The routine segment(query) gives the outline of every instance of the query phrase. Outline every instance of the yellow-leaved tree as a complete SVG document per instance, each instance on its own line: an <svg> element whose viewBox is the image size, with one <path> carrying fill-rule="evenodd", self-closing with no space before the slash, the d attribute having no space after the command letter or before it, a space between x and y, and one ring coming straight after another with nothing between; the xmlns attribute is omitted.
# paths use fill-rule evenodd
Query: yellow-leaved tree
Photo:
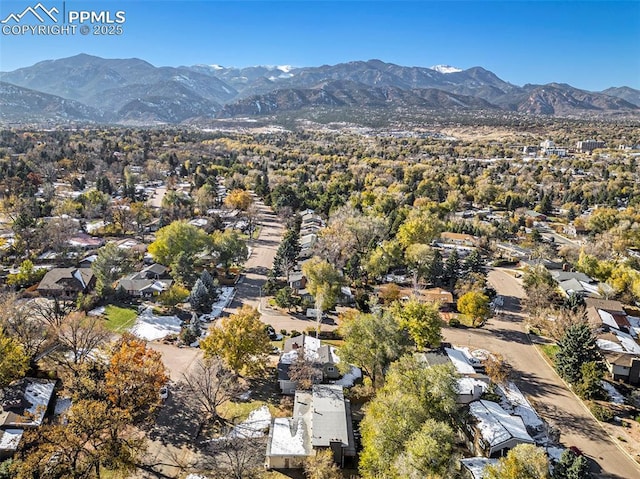
<svg viewBox="0 0 640 479"><path fill-rule="evenodd" d="M239 374L252 376L263 372L266 364L267 357L271 349L271 345L268 336L265 331L265 324L260 321L260 314L257 309L245 305L237 313L222 319L211 327L208 336L200 342L200 346L206 357L218 356L225 362L230 369Z"/></svg>

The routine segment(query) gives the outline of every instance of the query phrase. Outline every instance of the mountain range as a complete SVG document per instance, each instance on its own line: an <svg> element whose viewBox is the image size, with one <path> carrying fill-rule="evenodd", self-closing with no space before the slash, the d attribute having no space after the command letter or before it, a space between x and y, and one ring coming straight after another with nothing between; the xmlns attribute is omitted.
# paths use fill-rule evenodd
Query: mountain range
<svg viewBox="0 0 640 479"><path fill-rule="evenodd" d="M481 66L463 70L445 65L430 67L405 67L377 60L359 61L314 67L266 66L227 68L216 65L203 65L172 67L156 67L141 59L107 59L81 54L72 57L40 62L32 66L0 74L0 121L22 123L67 121L132 124L178 123L199 118L225 118L272 115L282 112L320 108L403 109L437 111L517 112L522 114L588 117L640 117L640 91L628 87L610 88L602 92L590 92L559 83L519 86L508 83Z"/></svg>

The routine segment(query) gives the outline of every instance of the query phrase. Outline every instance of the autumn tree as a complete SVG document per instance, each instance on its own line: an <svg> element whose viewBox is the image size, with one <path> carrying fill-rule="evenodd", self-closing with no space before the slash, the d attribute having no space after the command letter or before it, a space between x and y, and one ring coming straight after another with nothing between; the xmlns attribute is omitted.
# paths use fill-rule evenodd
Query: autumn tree
<svg viewBox="0 0 640 479"><path fill-rule="evenodd" d="M238 375L228 368L220 358L214 356L203 360L199 360L188 374L184 374L182 382L184 389L196 403L207 421L222 424L226 421L219 415L219 407L229 401L238 399L247 389L247 384Z"/></svg>
<svg viewBox="0 0 640 479"><path fill-rule="evenodd" d="M244 211L248 209L251 204L253 203L253 199L248 191L239 189L232 189L227 195L224 200L224 205L231 209L236 209Z"/></svg>
<svg viewBox="0 0 640 479"><path fill-rule="evenodd" d="M114 406L129 412L136 421L144 420L156 409L160 402L159 389L167 382L168 378L160 353L147 347L145 343L129 334L125 334L115 345L109 361L109 367L105 376L105 386L108 399Z"/></svg>
<svg viewBox="0 0 640 479"><path fill-rule="evenodd" d="M490 313L489 299L485 294L473 291L471 291L460 297L457 302L457 308L459 312L472 319L473 325L479 325L489 317Z"/></svg>
<svg viewBox="0 0 640 479"><path fill-rule="evenodd" d="M22 345L24 352L29 359L31 365L35 365L35 360L39 354L49 345L52 339L52 334L46 323L37 315L34 307L38 302L27 302L20 300L16 294L11 293L4 296L0 303L0 310L2 313L0 316L0 330L4 330L5 334L12 337Z"/></svg>
<svg viewBox="0 0 640 479"><path fill-rule="evenodd" d="M401 245L406 249L412 244L418 243L425 244L429 244L439 235L442 230L443 226L441 222L437 217L425 210L413 210L407 219L399 228L396 236Z"/></svg>
<svg viewBox="0 0 640 479"><path fill-rule="evenodd" d="M512 372L513 368L505 359L501 354L495 353L489 355L482 363L485 369L487 375L493 383L500 384L506 384Z"/></svg>
<svg viewBox="0 0 640 479"><path fill-rule="evenodd" d="M407 352L410 345L409 339L397 320L392 314L386 313L379 315L359 313L350 318L344 318L339 328L341 334L344 338L344 343L339 349L339 354L342 360L362 368L363 372L372 382L374 387L379 387L383 384L384 372L391 363Z"/></svg>
<svg viewBox="0 0 640 479"><path fill-rule="evenodd" d="M333 459L333 456L330 450L319 450L315 455L307 457L304 462L303 465L304 472L306 479L342 479L343 476L339 468L335 463Z"/></svg>
<svg viewBox="0 0 640 479"><path fill-rule="evenodd" d="M219 356L236 373L247 375L254 375L263 371L271 346L264 329L264 325L260 320L260 314L257 309L244 305L236 314L223 318L211 327L208 336L202 340L200 345L205 353L205 357Z"/></svg>
<svg viewBox="0 0 640 479"><path fill-rule="evenodd" d="M174 222L160 229L156 234L156 240L148 246L148 250L156 262L166 265L171 265L180 252L192 259L196 253L208 250L211 245L211 238L202 230L192 225L185 221L174 221Z"/></svg>
<svg viewBox="0 0 640 479"><path fill-rule="evenodd" d="M0 329L0 388L4 387L11 383L13 380L18 379L24 376L28 368L29 362L29 358L20 343L14 339L6 335Z"/></svg>
<svg viewBox="0 0 640 479"><path fill-rule="evenodd" d="M128 475L136 469L139 458L146 448L144 439L135 437L129 426L131 418L127 412L104 402L81 400L74 403L66 414L64 423L47 425L26 433L23 441L24 445L14 466L18 479L30 479L34 477L49 478L59 477L78 478L100 477L103 472L107 472Z"/></svg>
<svg viewBox="0 0 640 479"><path fill-rule="evenodd" d="M418 350L422 350L428 347L438 347L442 339L441 334L442 319L439 309L439 305L434 303L425 303L412 299L404 303L397 302L392 310L400 325L408 330L410 336L415 343Z"/></svg>
<svg viewBox="0 0 640 479"><path fill-rule="evenodd" d="M455 435L454 430L446 423L428 419L421 425L420 429L413 433L405 444L404 451L399 454L394 465L401 477L409 479L440 478L451 477L458 459L454 453Z"/></svg>
<svg viewBox="0 0 640 479"><path fill-rule="evenodd" d="M451 366L430 366L408 355L391 365L387 378L387 382L368 406L361 424L363 450L360 456L360 475L366 479L380 477L429 477L449 470L455 463L455 456L452 452L454 435L449 421L456 408L456 376ZM441 447L435 448L434 443L439 443Z"/></svg>
<svg viewBox="0 0 640 479"><path fill-rule="evenodd" d="M226 230L222 232L216 231L211 235L212 247L216 254L219 261L227 271L234 264L238 264L243 262L247 259L248 251L246 243L240 236L238 232L233 230Z"/></svg>
<svg viewBox="0 0 640 479"><path fill-rule="evenodd" d="M322 313L332 308L336 305L343 279L339 272L328 262L317 257L314 257L303 265L303 273L307 279L307 289L310 294L314 296L317 316L317 331L319 334Z"/></svg>
<svg viewBox="0 0 640 479"><path fill-rule="evenodd" d="M549 479L549 463L544 449L531 444L519 444L507 453L505 457L499 459L499 462L495 465L490 465L485 468L484 477L488 479Z"/></svg>

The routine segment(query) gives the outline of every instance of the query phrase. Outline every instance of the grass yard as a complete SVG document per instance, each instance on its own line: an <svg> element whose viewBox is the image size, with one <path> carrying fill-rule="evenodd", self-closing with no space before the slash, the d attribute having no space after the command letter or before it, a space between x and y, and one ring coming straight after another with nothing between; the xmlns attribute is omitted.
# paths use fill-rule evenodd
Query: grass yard
<svg viewBox="0 0 640 479"><path fill-rule="evenodd" d="M546 356L550 359L552 363L555 361L555 357L558 351L559 351L559 347L555 344L549 344L545 345L539 345L540 348Z"/></svg>
<svg viewBox="0 0 640 479"><path fill-rule="evenodd" d="M107 319L105 325L108 330L115 332L122 332L132 326L138 315L136 308L127 307L123 307L112 305L106 305L104 314Z"/></svg>

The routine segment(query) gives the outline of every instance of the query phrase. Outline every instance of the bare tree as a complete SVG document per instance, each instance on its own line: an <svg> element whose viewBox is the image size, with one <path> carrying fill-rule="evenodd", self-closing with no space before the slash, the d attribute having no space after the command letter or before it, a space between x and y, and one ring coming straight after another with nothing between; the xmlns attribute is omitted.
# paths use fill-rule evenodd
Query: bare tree
<svg viewBox="0 0 640 479"><path fill-rule="evenodd" d="M60 327L64 321L76 308L75 302L55 297L52 299L41 298L33 301L31 304L32 311L49 325L54 330Z"/></svg>
<svg viewBox="0 0 640 479"><path fill-rule="evenodd" d="M82 313L76 312L70 314L55 331L61 348L56 353L54 358L57 362L71 370L75 374L86 360L92 356L97 348L106 343L109 338L110 334L102 324L102 320L96 317L87 316Z"/></svg>
<svg viewBox="0 0 640 479"><path fill-rule="evenodd" d="M243 393L247 391L248 385L237 374L227 367L219 357L214 356L197 362L190 373L183 376L183 385L186 393L191 396L203 413L207 416L207 420L219 423L225 423L224 419L218 414L218 409L223 403L237 398Z"/></svg>
<svg viewBox="0 0 640 479"><path fill-rule="evenodd" d="M22 344L25 352L32 362L37 358L37 357L45 348L51 337L45 323L33 315L33 308L34 302L19 299L16 294L12 293L4 296L0 304L0 327L4 329L6 333L13 337Z"/></svg>
<svg viewBox="0 0 640 479"><path fill-rule="evenodd" d="M317 362L316 362L306 354L304 348L297 348L297 357L290 366L289 371L289 378L296 383L296 389L311 390L313 385L322 381L322 371Z"/></svg>
<svg viewBox="0 0 640 479"><path fill-rule="evenodd" d="M211 469L213 477L223 479L233 478L234 479L256 479L262 476L263 470L265 443L265 438L232 438L226 437L209 443L209 449L212 454L211 465Z"/></svg>

